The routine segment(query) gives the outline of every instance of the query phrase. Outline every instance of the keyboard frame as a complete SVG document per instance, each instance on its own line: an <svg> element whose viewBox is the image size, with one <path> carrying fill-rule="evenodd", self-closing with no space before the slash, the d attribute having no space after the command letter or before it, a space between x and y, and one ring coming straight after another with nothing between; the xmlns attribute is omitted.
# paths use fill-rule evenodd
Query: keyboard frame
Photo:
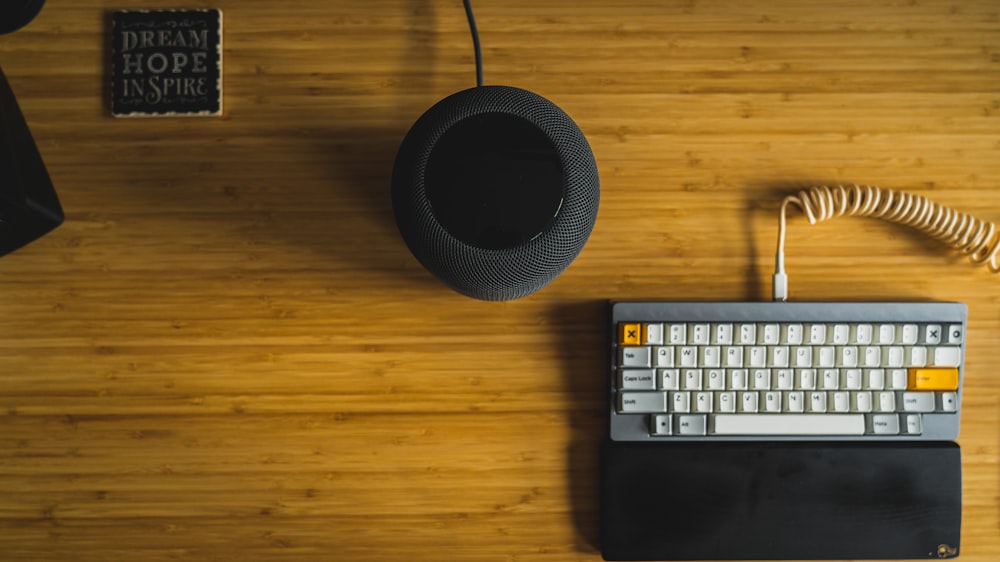
<svg viewBox="0 0 1000 562"><path fill-rule="evenodd" d="M862 441L866 442L889 441L950 441L958 438L964 382L965 353L967 338L967 304L955 302L718 302L611 301L610 306L610 363L609 424L611 440L621 442L649 442L672 443L688 441ZM619 353L618 326L620 322L749 323L924 323L961 324L963 328L956 413L923 414L923 432L919 435L869 435L855 436L833 435L811 435L667 436L651 435L648 426L649 414L621 414L617 413Z"/></svg>

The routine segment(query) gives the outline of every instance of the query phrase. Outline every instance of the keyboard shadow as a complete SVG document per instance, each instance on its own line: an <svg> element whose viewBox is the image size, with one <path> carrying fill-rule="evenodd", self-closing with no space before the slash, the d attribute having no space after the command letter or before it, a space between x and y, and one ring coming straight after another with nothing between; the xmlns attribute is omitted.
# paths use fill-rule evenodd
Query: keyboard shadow
<svg viewBox="0 0 1000 562"><path fill-rule="evenodd" d="M599 499L600 447L607 434L607 383L609 361L608 352L608 302L603 300L590 300L557 304L550 313L552 326L560 326L558 343L562 377L568 401L572 406L566 413L570 436L566 453L567 493L576 534L576 548L580 553L599 553Z"/></svg>

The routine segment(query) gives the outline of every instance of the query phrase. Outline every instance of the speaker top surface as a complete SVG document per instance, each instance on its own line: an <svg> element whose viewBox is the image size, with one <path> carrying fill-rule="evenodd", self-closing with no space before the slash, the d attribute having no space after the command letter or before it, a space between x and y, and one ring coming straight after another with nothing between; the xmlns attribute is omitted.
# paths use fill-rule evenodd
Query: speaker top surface
<svg viewBox="0 0 1000 562"><path fill-rule="evenodd" d="M418 119L402 142L393 168L392 187L393 206L400 232L414 256L432 273L459 293L486 300L507 300L531 294L548 284L576 258L593 229L599 202L599 181L594 156L582 132L567 114L550 101L527 90L505 86L481 86L453 94L434 105Z"/></svg>
<svg viewBox="0 0 1000 562"><path fill-rule="evenodd" d="M564 194L562 163L551 139L536 125L519 116L499 113L485 113L471 116L456 123L443 134L432 149L428 159L425 180L425 187L432 211L446 231L458 239L473 246L492 249L513 248L534 239L551 224L560 208Z"/></svg>

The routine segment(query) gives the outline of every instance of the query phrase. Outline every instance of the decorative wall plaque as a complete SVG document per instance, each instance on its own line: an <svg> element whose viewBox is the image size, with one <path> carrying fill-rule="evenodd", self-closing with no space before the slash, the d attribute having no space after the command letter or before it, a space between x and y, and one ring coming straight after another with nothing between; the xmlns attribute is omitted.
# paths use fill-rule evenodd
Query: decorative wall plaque
<svg viewBox="0 0 1000 562"><path fill-rule="evenodd" d="M111 114L117 117L157 116L222 115L222 15L219 9L199 10L133 10L112 12L112 71Z"/></svg>

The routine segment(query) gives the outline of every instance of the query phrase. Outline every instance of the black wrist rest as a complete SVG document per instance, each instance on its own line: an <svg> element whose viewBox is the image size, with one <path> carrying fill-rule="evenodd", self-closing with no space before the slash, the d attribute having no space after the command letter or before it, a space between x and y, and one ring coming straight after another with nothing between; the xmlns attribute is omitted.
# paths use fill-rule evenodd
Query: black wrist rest
<svg viewBox="0 0 1000 562"><path fill-rule="evenodd" d="M951 558L958 555L961 521L961 455L958 445L950 442L882 443L622 443L605 441L602 452L601 497L601 549L605 560L809 559L910 559Z"/></svg>

